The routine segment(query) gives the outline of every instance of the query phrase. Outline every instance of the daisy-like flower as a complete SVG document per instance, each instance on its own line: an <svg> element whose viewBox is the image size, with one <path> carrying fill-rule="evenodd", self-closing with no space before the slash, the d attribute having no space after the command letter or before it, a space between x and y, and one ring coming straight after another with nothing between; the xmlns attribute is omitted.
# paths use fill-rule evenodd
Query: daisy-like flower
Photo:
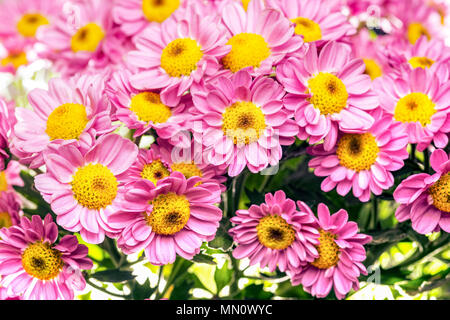
<svg viewBox="0 0 450 320"><path fill-rule="evenodd" d="M74 298L74 290L83 290L85 286L85 281L80 270L92 269L93 263L87 256L88 252L88 247L79 244L77 238L72 235L66 235L57 244L58 232L57 226L49 213L43 221L38 215L32 216L31 222L27 217L22 218L20 224L0 230L0 273L2 277L0 285L7 289L6 295L10 297L19 297L26 300L54 300L59 299L70 300Z"/></svg>
<svg viewBox="0 0 450 320"><path fill-rule="evenodd" d="M342 209L331 215L327 206L321 203L318 207L318 218L319 244L317 248L320 256L313 261L293 272L289 273L293 285L302 284L304 290L314 296L320 298L326 297L333 287L336 297L342 300L351 289L358 290L359 286L358 277L362 274L367 275L366 267L362 264L366 257L364 245L371 241L371 237L367 235L358 233L358 226L356 222L348 221L348 215L346 211ZM312 213L311 209L303 202L298 201L297 204L302 212L307 212Z"/></svg>
<svg viewBox="0 0 450 320"><path fill-rule="evenodd" d="M0 55L0 72L6 72L10 73L15 74L18 68L29 64L32 59L29 57L34 55L29 52L27 45L26 40L24 40L13 38L8 38L1 43L3 49Z"/></svg>
<svg viewBox="0 0 450 320"><path fill-rule="evenodd" d="M418 150L422 151L433 141L437 148L444 148L448 142L447 131L446 127L448 127L447 120L450 103L450 83L441 83L439 76L427 69L417 68L413 70L406 71L400 76L396 77L386 76L375 80L374 87L379 94L381 107L397 121L401 123L404 131L408 134L409 139L409 143L418 144Z"/></svg>
<svg viewBox="0 0 450 320"><path fill-rule="evenodd" d="M235 74L230 78L223 76L219 78L204 89L205 95L196 97L194 102L198 116L204 123L200 126L194 125L194 138L205 146L204 152L208 153L207 157L208 163L219 166L227 165L229 176L237 176L247 166L251 172L256 173L264 169L269 165L277 165L282 156L281 145L291 145L295 140L295 136L298 132L298 127L285 110L281 99L285 93L282 87L273 79L262 77L253 80L247 68Z"/></svg>
<svg viewBox="0 0 450 320"><path fill-rule="evenodd" d="M161 101L167 106L177 106L180 102L182 96L190 88L193 83L199 83L206 78L215 74L219 68L219 59L228 53L230 49L225 43L225 34L214 16L201 16L193 10L188 10L182 19L169 18L159 25L153 25L144 30L136 39L137 50L129 53L129 64L140 69L131 78L131 84L139 90L155 90L160 89Z"/></svg>
<svg viewBox="0 0 450 320"><path fill-rule="evenodd" d="M64 228L72 232L79 232L84 241L94 244L103 242L105 234L113 238L117 230L111 229L106 223L107 217L118 210L121 206L121 192L123 188L119 183L117 177L128 169L132 164L138 153L136 145L130 141L114 134L101 136L87 152L73 144L63 145L47 151L45 155L46 173L36 176L35 181L36 186L57 216L57 223Z"/></svg>
<svg viewBox="0 0 450 320"><path fill-rule="evenodd" d="M18 202L16 197L13 192L0 192L0 229L4 227L7 228L20 223L20 219L22 215L20 203Z"/></svg>
<svg viewBox="0 0 450 320"><path fill-rule="evenodd" d="M166 139L172 139L175 141L181 131L188 128L190 119L189 115L186 111L192 103L190 97L182 97L178 105L170 107L163 103L159 92L138 90L133 88L130 82L132 74L129 70L115 72L108 84L106 91L115 109L115 117L126 125L130 129L136 130L133 137L141 136L153 127L160 138Z"/></svg>
<svg viewBox="0 0 450 320"><path fill-rule="evenodd" d="M401 129L401 124L393 121L391 116L382 114L382 110L378 109L374 116L376 120L373 126L365 133L353 134L341 134L335 147L328 152L323 149L323 144L308 148L309 153L315 157L309 162L309 166L315 169L315 176L326 177L320 186L323 191L328 192L336 187L337 193L344 197L352 188L354 196L365 202L369 200L371 194L380 195L382 191L390 188L394 183L394 178L391 171L396 171L403 167L403 160L408 157L407 147L408 143L408 135Z"/></svg>
<svg viewBox="0 0 450 320"><path fill-rule="evenodd" d="M341 40L342 37L356 33L356 29L349 23L346 16L341 13L340 7L330 5L330 1L316 0L318 1L299 0L295 1L287 0L267 0L268 7L272 7L282 12L289 20L295 24L295 33L303 37L303 41L306 43L316 42L317 46L327 41Z"/></svg>
<svg viewBox="0 0 450 320"><path fill-rule="evenodd" d="M2 192L9 191L14 191L13 186L22 186L25 184L20 176L21 167L18 161L9 161L8 165L5 170L1 171L0 172L0 195Z"/></svg>
<svg viewBox="0 0 450 320"><path fill-rule="evenodd" d="M148 260L155 265L163 265L173 263L176 258L177 254L186 259L191 259L200 252L200 247L203 241L213 240L223 213L215 204L220 194L220 187L204 189L199 183L200 177L194 177L187 179L179 172L174 172L168 177L159 181L156 187L152 182L144 180L136 183L125 195L125 201L122 206L122 210L109 217L108 223L114 228L122 228L123 230L117 241L119 247L127 254L136 253L143 249Z"/></svg>
<svg viewBox="0 0 450 320"><path fill-rule="evenodd" d="M43 165L42 152L48 148L50 144L65 144L74 142L86 148L92 144L92 140L98 135L108 133L114 130L111 124L110 113L110 105L104 94L104 82L101 76L84 76L67 80L57 78L49 80L49 90L35 89L28 94L28 99L33 109L17 108L18 122L15 126L14 146L21 155L26 154L26 157L21 156L21 162L29 164L32 169Z"/></svg>
<svg viewBox="0 0 450 320"><path fill-rule="evenodd" d="M14 38L19 41L24 40L28 42L36 42L36 34L40 27L54 23L57 17L60 13L62 9L62 1L58 0L51 1L45 0L6 0L1 4L0 13L0 21L2 21L0 28L0 37L5 38Z"/></svg>
<svg viewBox="0 0 450 320"><path fill-rule="evenodd" d="M317 250L319 233L316 228L315 216L311 213L298 211L294 201L287 198L284 192L280 190L272 194L265 194L265 203L258 205L253 205L247 210L238 210L230 220L235 226L228 231L238 245L233 252L233 256L237 259L249 258L251 265L259 264L262 269L267 266L272 273L278 267L282 272L300 267L308 262L314 261L318 256Z"/></svg>
<svg viewBox="0 0 450 320"><path fill-rule="evenodd" d="M369 112L378 106L378 97L372 90L371 78L364 73L365 65L362 59L351 59L350 51L346 45L334 42L328 42L319 53L314 42L309 48L304 59L300 60L296 57L289 58L277 67L277 77L288 93L284 99L285 107L295 114L295 119L300 128L298 136L301 140L309 140L309 144L314 144L324 139L324 150L330 150L335 146L339 130L346 133L360 133L369 129L375 121Z"/></svg>
<svg viewBox="0 0 450 320"><path fill-rule="evenodd" d="M450 203L448 197L450 190L450 162L446 153L441 149L436 149L432 154L430 158L430 163L435 173L431 175L423 173L413 175L402 181L394 193L394 200L401 204L397 209L395 215L400 222L411 220L413 229L419 233L423 234L427 234L441 229L450 233Z"/></svg>
<svg viewBox="0 0 450 320"><path fill-rule="evenodd" d="M83 71L93 73L97 73L116 64L123 62L126 46L126 37L114 23L111 14L113 1L91 0L89 1L80 1L71 3L70 14L66 15L61 15L54 24L40 28L36 36L40 42L44 44L46 49L42 54L43 57L54 62L55 68L65 76L71 76Z"/></svg>
<svg viewBox="0 0 450 320"><path fill-rule="evenodd" d="M295 51L301 48L303 44L302 38L294 33L294 27L286 17L279 11L272 9L266 9L262 0L254 0L249 3L246 12L242 5L236 2L232 2L224 7L222 17L223 23L229 31L227 44L231 46L231 50L222 60L222 64L225 70L234 73L251 66L252 71L252 75L267 75L273 73L273 67L277 65L286 55Z"/></svg>

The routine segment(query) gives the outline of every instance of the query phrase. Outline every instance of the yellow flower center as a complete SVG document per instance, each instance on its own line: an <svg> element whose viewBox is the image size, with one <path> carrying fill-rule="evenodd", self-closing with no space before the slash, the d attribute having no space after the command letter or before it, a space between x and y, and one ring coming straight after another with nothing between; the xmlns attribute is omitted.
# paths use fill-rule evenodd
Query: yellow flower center
<svg viewBox="0 0 450 320"><path fill-rule="evenodd" d="M411 44L415 44L420 37L422 36L426 36L429 41L431 38L431 36L428 30L420 23L416 22L417 23L411 23L408 27L407 33L407 37Z"/></svg>
<svg viewBox="0 0 450 320"><path fill-rule="evenodd" d="M248 8L248 4L249 4L251 0L241 0L242 2L242 4L245 10L249 9Z"/></svg>
<svg viewBox="0 0 450 320"><path fill-rule="evenodd" d="M322 35L320 26L314 21L307 18L301 17L297 17L299 18L292 19L291 21L296 24L295 31L296 35L302 35L304 39L304 42L312 42L317 41L322 39Z"/></svg>
<svg viewBox="0 0 450 320"><path fill-rule="evenodd" d="M167 177L171 174L170 173L166 166L159 160L155 160L148 164L144 165L144 167L141 173L141 177L144 179L151 180L149 181L153 182L155 186L159 180L163 178Z"/></svg>
<svg viewBox="0 0 450 320"><path fill-rule="evenodd" d="M371 79L373 80L381 76L382 76L382 69L377 62L373 59L363 59L363 60L365 64L366 68L364 73L370 76Z"/></svg>
<svg viewBox="0 0 450 320"><path fill-rule="evenodd" d="M230 70L234 73L244 68L249 67L258 68L264 60L270 56L271 52L267 43L261 35L250 33L241 33L232 37L226 44L232 46L231 51L221 60L225 68Z"/></svg>
<svg viewBox="0 0 450 320"><path fill-rule="evenodd" d="M431 99L427 95L423 93L410 93L398 101L395 109L394 116L395 120L406 123L413 122L411 123L419 122L424 127L431 123L431 118L436 112L435 105Z"/></svg>
<svg viewBox="0 0 450 320"><path fill-rule="evenodd" d="M147 218L147 222L148 224L156 234L163 235L172 235L182 230L188 222L190 215L190 203L184 195L178 195L171 192L166 194L162 194L158 196L152 201L150 203L153 207L151 214Z"/></svg>
<svg viewBox="0 0 450 320"><path fill-rule="evenodd" d="M188 179L192 177L202 177L203 174L196 164L192 163L194 162L188 163L181 162L179 163L173 163L171 166L172 171L176 171L181 173L186 177L184 178ZM197 186L201 184L201 181L194 185Z"/></svg>
<svg viewBox="0 0 450 320"><path fill-rule="evenodd" d="M17 29L19 33L25 37L34 37L37 31L40 26L49 24L49 23L48 19L44 16L38 13L29 13L23 15L17 24Z"/></svg>
<svg viewBox="0 0 450 320"><path fill-rule="evenodd" d="M53 279L58 276L64 265L64 263L61 257L61 252L57 250L52 248L49 243L35 242L37 243L30 244L25 250L22 255L22 265L25 271L30 275L40 280L49 280Z"/></svg>
<svg viewBox="0 0 450 320"><path fill-rule="evenodd" d="M450 213L450 172L444 175L429 188L429 193L432 197L433 201L433 205L438 209L444 212Z"/></svg>
<svg viewBox="0 0 450 320"><path fill-rule="evenodd" d="M197 69L197 65L203 56L200 45L195 40L188 38L179 38L181 39L176 39L171 42L163 49L161 57L161 66L166 72L166 73L172 77L188 76Z"/></svg>
<svg viewBox="0 0 450 320"><path fill-rule="evenodd" d="M340 250L338 246L335 242L336 235L326 231L319 229L320 236L319 237L319 244L317 248L319 255L319 257L314 260L311 264L316 267L320 269L328 269L338 264L339 258L339 252Z"/></svg>
<svg viewBox="0 0 450 320"><path fill-rule="evenodd" d="M140 121L158 123L164 123L171 117L172 113L170 108L162 103L159 94L151 92L143 92L136 95L131 99L130 110L134 112Z"/></svg>
<svg viewBox="0 0 450 320"><path fill-rule="evenodd" d="M1 65L5 67L9 65L11 65L16 69L23 65L24 65L28 64L28 60L25 52L15 52L11 53L6 57L1 60Z"/></svg>
<svg viewBox="0 0 450 320"><path fill-rule="evenodd" d="M418 68L419 67L425 69L430 67L436 62L431 59L427 57L412 57L409 61L410 65L414 68Z"/></svg>
<svg viewBox="0 0 450 320"><path fill-rule="evenodd" d="M0 174L0 192L7 191L8 189L8 184L6 176L5 171L1 171Z"/></svg>
<svg viewBox="0 0 450 320"><path fill-rule="evenodd" d="M11 227L12 225L12 220L10 214L7 212L0 212L0 229L4 227L7 228Z"/></svg>
<svg viewBox="0 0 450 320"><path fill-rule="evenodd" d="M47 127L45 131L51 140L62 139L67 140L74 139L78 139L84 130L89 120L88 120L85 106L78 104L68 103L60 106L53 110L53 111L49 116L47 122Z"/></svg>
<svg viewBox="0 0 450 320"><path fill-rule="evenodd" d="M287 248L294 242L295 238L295 231L291 225L286 222L280 215L272 214L274 215L269 214L261 219L259 223L256 227L257 231L257 235L260 243L266 247L277 250L282 250Z"/></svg>
<svg viewBox="0 0 450 320"><path fill-rule="evenodd" d="M225 109L225 111L222 116L223 120L222 130L226 136L233 140L234 144L249 144L257 141L264 130L266 128L265 117L261 109L251 102L242 101L238 101Z"/></svg>
<svg viewBox="0 0 450 320"><path fill-rule="evenodd" d="M72 36L71 41L71 47L73 52L85 51L90 52L95 52L97 49L100 43L104 38L105 34L102 28L98 24L94 23L89 23L82 27Z"/></svg>
<svg viewBox="0 0 450 320"><path fill-rule="evenodd" d="M336 152L342 166L357 172L364 170L369 170L376 160L378 156L379 150L375 137L369 132L361 134L344 134L340 139L338 143Z"/></svg>
<svg viewBox="0 0 450 320"><path fill-rule="evenodd" d="M111 205L117 194L118 186L117 180L113 173L105 166L101 164L89 164L80 168L79 168L73 176L71 184L74 197L81 206L91 209L97 210Z"/></svg>
<svg viewBox="0 0 450 320"><path fill-rule="evenodd" d="M142 8L144 15L148 21L153 22L157 22L161 23L169 17L170 17L173 12L177 10L180 5L180 0L142 0Z"/></svg>
<svg viewBox="0 0 450 320"><path fill-rule="evenodd" d="M341 112L340 111L347 106L348 93L344 84L339 78L332 74L319 72L319 74L309 80L307 93L313 95L309 99L310 103L313 104L316 109L319 109L322 115L328 115Z"/></svg>

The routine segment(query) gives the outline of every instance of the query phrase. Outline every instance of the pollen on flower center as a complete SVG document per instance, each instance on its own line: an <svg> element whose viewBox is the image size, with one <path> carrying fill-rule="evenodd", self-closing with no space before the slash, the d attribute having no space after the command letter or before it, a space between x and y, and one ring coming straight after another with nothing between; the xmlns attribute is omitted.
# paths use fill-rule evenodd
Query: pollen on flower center
<svg viewBox="0 0 450 320"><path fill-rule="evenodd" d="M91 22L82 27L72 36L71 41L71 47L73 52L85 51L90 52L95 52L97 49L100 43L104 38L105 34L102 28L97 24Z"/></svg>
<svg viewBox="0 0 450 320"><path fill-rule="evenodd" d="M264 217L260 220L258 225L256 226L257 234L260 243L266 247L277 250L282 250L287 248L294 242L295 238L295 231L291 225L286 222L280 215L272 214L274 215L269 214Z"/></svg>
<svg viewBox="0 0 450 320"><path fill-rule="evenodd" d="M418 93L411 93L402 98L398 101L395 109L394 116L395 120L406 123L411 123L419 122L424 127L431 123L432 116L436 113L435 105L431 99L425 94L420 92Z"/></svg>
<svg viewBox="0 0 450 320"><path fill-rule="evenodd" d="M163 235L172 235L182 230L188 222L190 215L190 203L184 195L178 195L172 192L165 194L161 194L149 203L153 206L152 212L146 218L148 224L156 234Z"/></svg>
<svg viewBox="0 0 450 320"><path fill-rule="evenodd" d="M314 21L307 18L301 17L297 17L299 18L292 19L291 21L296 24L295 30L295 34L302 35L304 39L304 42L312 42L317 41L322 39L322 34L321 29L319 24L318 24Z"/></svg>
<svg viewBox="0 0 450 320"><path fill-rule="evenodd" d="M49 23L48 19L44 16L38 13L29 13L23 15L17 24L17 29L19 33L25 37L34 37L37 31L37 30L40 26L49 24Z"/></svg>
<svg viewBox="0 0 450 320"><path fill-rule="evenodd" d="M171 174L170 173L167 167L159 160L155 160L150 163L146 164L145 164L141 173L141 177L145 179L149 180L154 183L155 186L159 180L163 178L167 177Z"/></svg>
<svg viewBox="0 0 450 320"><path fill-rule="evenodd" d="M41 280L49 280L53 279L58 276L64 265L64 263L61 257L61 252L57 250L52 248L49 243L43 243L39 241L29 245L25 250L22 255L22 265L25 271L30 275Z"/></svg>
<svg viewBox="0 0 450 320"><path fill-rule="evenodd" d="M130 106L130 110L134 112L140 121L157 123L164 123L171 117L172 113L170 108L162 103L159 94L151 92L143 92L134 96L131 100Z"/></svg>
<svg viewBox="0 0 450 320"><path fill-rule="evenodd" d="M366 68L364 73L370 76L371 79L373 80L381 76L382 76L382 69L377 62L373 59L363 59L363 60L365 64Z"/></svg>
<svg viewBox="0 0 450 320"><path fill-rule="evenodd" d="M143 13L146 19L151 22L158 22L160 23L170 17L173 12L177 10L180 5L180 0L142 0L142 7Z"/></svg>
<svg viewBox="0 0 450 320"><path fill-rule="evenodd" d="M11 65L16 69L19 67L28 63L28 60L25 52L11 52L7 57L3 58L0 62L2 66L6 66Z"/></svg>
<svg viewBox="0 0 450 320"><path fill-rule="evenodd" d="M320 269L326 269L330 268L334 266L338 263L339 259L339 254L340 250L338 245L335 243L336 235L326 231L319 229L319 244L317 248L319 255L319 257L314 260L311 264L316 267Z"/></svg>
<svg viewBox="0 0 450 320"><path fill-rule="evenodd" d="M418 67L425 69L430 67L436 62L431 59L427 57L412 57L409 61L410 65L414 68L420 68Z"/></svg>
<svg viewBox="0 0 450 320"><path fill-rule="evenodd" d="M5 171L1 171L0 174L0 192L7 191L8 189L8 184L6 176Z"/></svg>
<svg viewBox="0 0 450 320"><path fill-rule="evenodd" d="M309 99L310 103L313 104L316 109L319 109L322 115L328 115L338 113L347 106L348 93L344 83L339 78L332 74L320 72L320 73L308 81L308 92L312 95Z"/></svg>
<svg viewBox="0 0 450 320"><path fill-rule="evenodd" d="M379 149L375 138L370 132L360 134L344 134L340 139L337 145L336 153L339 159L341 165L347 168L358 172L362 170L369 170L378 157Z"/></svg>
<svg viewBox="0 0 450 320"><path fill-rule="evenodd" d="M260 67L261 63L270 56L271 52L267 42L265 40L261 35L252 33L241 33L232 37L226 44L232 46L231 51L221 60L225 68L230 70L234 73L246 67L252 67L256 68Z"/></svg>
<svg viewBox="0 0 450 320"><path fill-rule="evenodd" d="M85 106L78 104L68 103L60 106L53 110L53 111L49 116L47 122L47 127L45 131L51 140L62 139L66 140L73 139L78 139L84 130L89 120L88 119Z"/></svg>
<svg viewBox="0 0 450 320"><path fill-rule="evenodd" d="M238 101L225 109L225 111L222 116L223 120L222 130L226 136L233 140L234 144L249 144L257 141L266 127L265 117L261 109L252 102Z"/></svg>
<svg viewBox="0 0 450 320"><path fill-rule="evenodd" d="M171 42L163 49L161 57L161 67L172 77L188 76L197 69L197 65L203 56L203 53L200 46L197 41L189 38L179 38L181 39L176 39Z"/></svg>
<svg viewBox="0 0 450 320"><path fill-rule="evenodd" d="M200 177L202 177L203 173L202 172L195 163L191 162L191 163L178 162L180 163L173 163L171 166L172 171L175 171L180 172L184 175L186 179L188 179L195 176Z"/></svg>
<svg viewBox="0 0 450 320"><path fill-rule="evenodd" d="M7 228L11 227L12 225L12 220L10 214L7 212L0 212L0 229L4 227Z"/></svg>
<svg viewBox="0 0 450 320"><path fill-rule="evenodd" d="M431 196L433 200L433 205L438 209L444 212L450 213L450 172L444 175L430 187L428 191Z"/></svg>
<svg viewBox="0 0 450 320"><path fill-rule="evenodd" d="M414 23L409 24L407 32L407 37L411 44L415 44L420 37L422 36L426 36L429 41L431 37L431 36L429 32L421 23L416 22Z"/></svg>
<svg viewBox="0 0 450 320"><path fill-rule="evenodd" d="M118 183L116 178L112 172L105 166L101 164L89 164L80 168L79 168L73 176L73 179L71 183L74 196L78 203L84 207L97 210L104 208L111 204L116 197L118 188Z"/></svg>

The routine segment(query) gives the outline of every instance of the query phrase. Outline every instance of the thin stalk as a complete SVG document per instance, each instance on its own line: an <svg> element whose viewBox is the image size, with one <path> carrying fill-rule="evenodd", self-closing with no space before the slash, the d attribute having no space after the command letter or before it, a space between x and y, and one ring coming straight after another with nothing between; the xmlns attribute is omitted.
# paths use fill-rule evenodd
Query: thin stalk
<svg viewBox="0 0 450 320"><path fill-rule="evenodd" d="M126 296L114 293L107 290L93 283L90 279L86 279L86 282L92 287L109 295L125 299L129 296Z"/></svg>

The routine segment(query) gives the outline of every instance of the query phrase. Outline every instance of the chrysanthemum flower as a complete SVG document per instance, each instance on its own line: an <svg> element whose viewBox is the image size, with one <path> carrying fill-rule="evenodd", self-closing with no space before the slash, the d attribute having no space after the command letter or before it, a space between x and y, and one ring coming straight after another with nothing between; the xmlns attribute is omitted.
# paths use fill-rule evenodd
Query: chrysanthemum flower
<svg viewBox="0 0 450 320"><path fill-rule="evenodd" d="M132 164L138 153L136 145L130 141L114 134L105 135L98 139L90 150L86 152L74 144L62 145L47 151L44 155L47 172L36 176L35 181L36 186L57 216L57 223L67 230L74 232L80 232L81 236L86 242L95 244L103 242L105 235L113 237L117 231L110 228L106 223L107 217L118 210L121 206L121 194L122 188L119 184L117 177L128 169Z"/></svg>
<svg viewBox="0 0 450 320"><path fill-rule="evenodd" d="M358 226L356 222L348 221L348 215L346 211L342 209L331 216L327 206L321 203L318 207L318 218L319 244L317 248L319 255L314 261L299 269L295 272L289 273L293 285L302 284L304 290L314 296L320 298L326 297L333 287L336 297L342 300L351 289L358 290L359 286L358 277L362 274L367 275L366 267L362 264L366 257L364 245L371 241L371 237L367 235L358 233ZM304 203L298 200L297 204L302 212L311 212L311 209Z"/></svg>
<svg viewBox="0 0 450 320"><path fill-rule="evenodd" d="M401 222L411 219L412 224L412 228L419 233L426 234L442 229L446 232L450 232L450 204L448 196L450 189L450 163L447 154L442 149L437 149L432 154L430 158L430 163L436 174L431 175L424 173L413 175L402 181L395 191L394 196L395 202L401 203L395 214L396 218Z"/></svg>
<svg viewBox="0 0 450 320"><path fill-rule="evenodd" d="M344 196L352 189L354 196L365 202L369 200L371 194L380 195L382 191L390 188L394 183L394 178L391 171L396 171L403 167L403 160L408 157L407 147L408 143L408 136L401 127L401 123L395 123L389 115L382 115L382 110L377 110L376 120L373 126L365 133L353 134L341 134L335 147L328 152L323 149L323 144L308 148L309 153L315 156L309 163L310 167L315 169L315 176L326 177L321 184L321 189L326 192L336 188L339 195Z"/></svg>
<svg viewBox="0 0 450 320"><path fill-rule="evenodd" d="M231 46L231 50L222 60L222 64L225 70L235 73L250 66L252 70L252 75L267 75L273 73L273 66L276 66L286 55L299 49L303 44L302 38L294 33L294 27L286 17L279 11L272 9L265 9L262 0L254 0L249 3L246 12L243 6L236 2L232 2L223 8L222 17L223 22L229 32L227 44Z"/></svg>
<svg viewBox="0 0 450 320"><path fill-rule="evenodd" d="M190 115L185 111L192 103L188 97L183 97L180 101L178 105L171 107L164 104L161 100L161 96L159 92L138 90L133 88L130 83L130 79L132 75L131 71L126 70L114 73L108 84L106 91L115 109L115 117L126 125L130 129L136 130L133 137L141 136L153 127L160 138L166 139L176 139L179 133L189 127Z"/></svg>
<svg viewBox="0 0 450 320"><path fill-rule="evenodd" d="M54 23L56 18L62 12L62 1L58 0L51 1L45 0L6 0L1 4L0 11L0 21L2 21L0 28L0 37L5 38L15 38L19 40L25 39L28 42L35 42L37 30L42 26Z"/></svg>
<svg viewBox="0 0 450 320"><path fill-rule="evenodd" d="M128 58L131 65L140 69L131 78L131 85L140 90L153 90L160 89L161 101L168 106L176 106L185 92L190 89L192 84L201 82L206 77L214 75L219 68L219 59L229 52L230 48L225 45L225 34L215 18L211 16L202 17L193 10L189 10L183 19L169 18L159 25L153 25L144 30L136 39L137 51L131 51Z"/></svg>
<svg viewBox="0 0 450 320"><path fill-rule="evenodd" d="M1 44L2 48L0 55L0 72L6 72L10 73L15 74L18 68L22 66L28 65L33 59L36 55L31 53L27 45L27 41L23 39L10 38L3 40Z"/></svg>
<svg viewBox="0 0 450 320"><path fill-rule="evenodd" d="M9 228L0 229L0 273L2 277L0 285L7 289L7 296L18 296L26 300L52 300L61 299L68 300L74 298L74 290L83 290L85 286L85 280L81 273L82 270L91 269L93 265L91 260L87 256L89 250L86 246L78 244L77 238L72 235L66 235L57 244L58 232L57 226L53 221L49 213L43 221L38 215L33 216L31 222L27 217L22 218L20 224Z"/></svg>
<svg viewBox="0 0 450 320"><path fill-rule="evenodd" d="M22 215L20 203L18 202L16 197L13 192L0 192L0 229L4 227L7 228L20 223L20 219Z"/></svg>
<svg viewBox="0 0 450 320"><path fill-rule="evenodd" d="M74 142L82 146L87 147L91 145L94 138L98 135L108 133L114 130L111 124L110 114L110 105L103 94L104 88L104 82L102 76L82 76L71 80L53 79L49 80L49 90L35 89L28 94L28 99L33 109L17 108L17 113L19 120L15 127L14 147L21 153L27 154L27 158L21 157L21 161L33 168L43 165L42 152L48 148L50 144L65 144Z"/></svg>
<svg viewBox="0 0 450 320"><path fill-rule="evenodd" d="M327 41L341 40L344 36L356 33L356 29L349 23L346 16L342 14L339 7L330 5L330 1L325 1L319 0L315 1L301 0L294 1L290 0L267 0L267 6L281 11L289 20L295 24L295 33L303 37L305 43L315 42L319 45Z"/></svg>
<svg viewBox="0 0 450 320"><path fill-rule="evenodd" d="M235 73L231 78L224 76L219 78L204 90L205 95L196 97L194 103L199 115L198 119L204 121L202 126L194 126L194 139L201 139L207 153L208 162L216 166L228 165L228 175L237 176L247 166L251 172L256 173L264 169L269 165L277 165L282 155L281 145L291 145L295 140L295 136L298 132L298 127L285 110L281 99L285 93L282 87L271 78L261 77L253 80L247 69Z"/></svg>
<svg viewBox="0 0 450 320"><path fill-rule="evenodd" d="M406 71L399 77L394 77L386 76L375 80L374 87L379 94L381 107L397 121L401 123L404 131L408 134L409 139L409 143L418 144L418 150L422 151L433 141L436 146L440 148L444 147L448 144L447 129L448 125L447 116L449 111L450 101L450 83L441 83L437 75L428 69L417 68L413 70Z"/></svg>
<svg viewBox="0 0 450 320"><path fill-rule="evenodd" d="M318 256L317 248L319 233L316 228L315 217L311 212L298 212L294 201L286 198L285 193L281 190L272 194L265 194L265 202L260 205L253 205L247 210L238 210L230 220L235 226L228 231L238 245L233 252L233 256L237 259L249 258L251 266L259 263L261 268L268 267L272 273L278 267L282 272L300 267L308 262L314 261Z"/></svg>
<svg viewBox="0 0 450 320"><path fill-rule="evenodd" d="M52 61L56 69L65 76L71 76L83 71L85 72L96 73L123 61L126 47L126 37L114 23L111 14L114 1L91 0L74 2L71 5L72 16L61 15L54 24L40 28L37 34L38 41L45 45L46 49L42 54L43 57Z"/></svg>
<svg viewBox="0 0 450 320"><path fill-rule="evenodd" d="M369 129L375 120L368 113L378 106L378 98L372 90L371 78L364 73L365 65L362 59L351 59L350 51L345 45L334 42L328 42L318 54L315 43L312 43L304 59L300 60L296 57L291 57L277 67L277 78L283 85L288 94L284 99L285 106L295 114L295 119L300 128L298 136L301 140L309 140L309 144L314 144L324 139L324 150L331 150L335 145L339 130L346 133L360 133Z"/></svg>
<svg viewBox="0 0 450 320"><path fill-rule="evenodd" d="M148 260L155 265L163 265L173 263L176 258L177 254L186 259L192 259L194 255L198 254L203 241L209 241L213 239L222 217L222 211L214 205L220 194L220 187L204 189L199 183L200 177L194 177L187 179L179 172L174 172L168 177L159 181L156 187L152 182L144 180L136 183L125 195L125 201L122 206L122 210L109 217L109 224L114 228L122 228L123 230L117 241L119 247L127 254L136 253L143 249Z"/></svg>

